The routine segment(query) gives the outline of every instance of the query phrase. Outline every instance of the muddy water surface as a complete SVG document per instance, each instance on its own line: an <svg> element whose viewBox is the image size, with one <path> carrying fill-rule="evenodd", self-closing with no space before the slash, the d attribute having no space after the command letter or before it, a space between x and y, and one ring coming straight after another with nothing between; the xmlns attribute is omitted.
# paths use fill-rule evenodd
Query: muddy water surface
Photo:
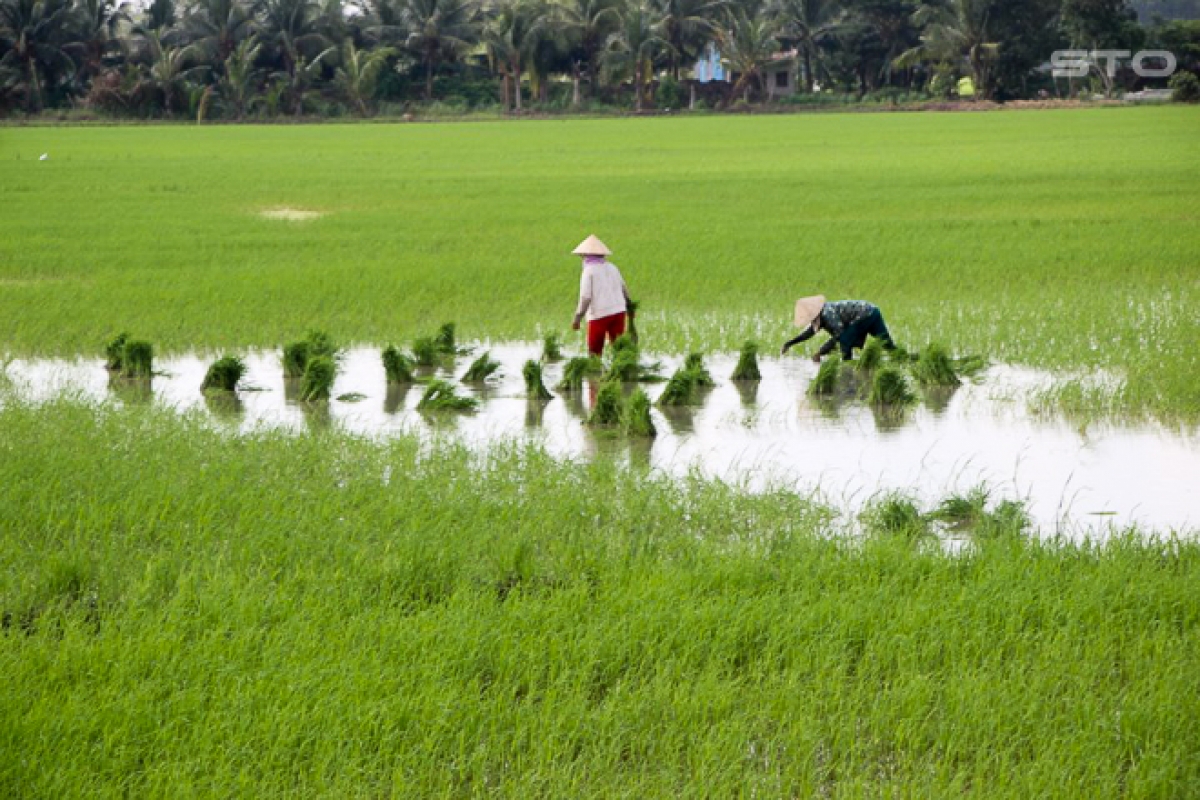
<svg viewBox="0 0 1200 800"><path fill-rule="evenodd" d="M900 416L879 413L858 400L817 401L805 393L817 367L801 357L761 359L763 380L754 385L727 381L736 360L733 356L710 356L708 366L718 383L695 408L654 410L658 435L651 444L593 431L583 424L595 389L574 396L560 394L544 405L525 399L520 365L541 352L535 344L483 344L474 353L488 350L504 369L486 386L458 386L461 392L481 399L479 412L426 415L415 410L424 387L387 388L377 348L352 348L344 356L332 402L315 408L295 401L295 386L283 378L278 351L253 351L243 355L250 370L236 399L204 397L198 389L212 356L189 355L160 359L150 384L111 380L100 359L11 361L6 372L22 393L36 401L67 393L130 404L154 402L180 409L207 409L217 425L242 430L334 425L373 436L409 432L426 438L451 437L480 447L502 440L529 440L562 457L609 457L643 463L670 474L698 473L756 488L783 486L819 495L841 508L858 508L875 493L892 489L910 491L930 505L952 493L986 483L996 498L1024 499L1043 533L1097 531L1134 523L1162 532L1200 529L1200 436L1195 432L1150 426L1088 425L1030 416L1024 398L1054 376L1030 370L997 365L954 392L926 393L920 406ZM452 379L466 371L473 354L433 374ZM563 369L562 363L546 365L546 384L553 389ZM664 376L678 365L679 359L663 358ZM662 391L662 384L645 386L653 400Z"/></svg>

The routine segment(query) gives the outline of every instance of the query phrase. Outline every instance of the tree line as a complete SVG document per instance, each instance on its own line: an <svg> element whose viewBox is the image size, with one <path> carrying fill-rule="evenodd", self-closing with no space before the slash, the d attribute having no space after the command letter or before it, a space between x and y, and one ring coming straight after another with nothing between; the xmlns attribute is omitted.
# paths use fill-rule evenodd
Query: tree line
<svg viewBox="0 0 1200 800"><path fill-rule="evenodd" d="M696 83L689 80L692 65L706 53L717 52L732 80L720 86L716 102L764 100L767 73L787 54L806 96L821 90L865 95L883 90L943 95L968 76L978 97L1001 100L1030 96L1047 85L1044 65L1052 51L1066 47L1138 49L1151 44L1176 48L1183 68L1195 70L1200 62L1200 22L1159 22L1149 27L1139 24L1136 10L1124 0L182 0L153 0L142 8L112 0L0 0L0 111L38 113L46 109L85 108L120 117L202 118L353 113L368 117L382 102L404 106L446 100L518 111L553 104L566 109L605 103L642 109L653 103L677 106L695 101Z"/></svg>

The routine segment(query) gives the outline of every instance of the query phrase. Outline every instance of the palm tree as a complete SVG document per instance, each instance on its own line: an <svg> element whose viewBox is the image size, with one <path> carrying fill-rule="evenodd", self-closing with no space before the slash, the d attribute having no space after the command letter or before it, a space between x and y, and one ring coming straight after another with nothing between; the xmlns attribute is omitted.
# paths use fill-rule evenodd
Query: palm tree
<svg viewBox="0 0 1200 800"><path fill-rule="evenodd" d="M192 0L185 14L182 26L184 37L203 50L206 61L221 70L239 44L254 34L255 24L250 7L244 0Z"/></svg>
<svg viewBox="0 0 1200 800"><path fill-rule="evenodd" d="M119 34L120 25L131 23L128 2L118 5L111 0L75 0L74 11L78 39L69 45L77 55L76 60L79 66L82 78L87 79L99 73L104 65L104 60L121 51L123 42Z"/></svg>
<svg viewBox="0 0 1200 800"><path fill-rule="evenodd" d="M296 67L304 52L318 53L329 47L331 43L316 30L323 17L324 10L316 0L257 0L255 9L260 19L258 28L261 41L274 47L276 53L281 57L284 69L290 75L294 74Z"/></svg>
<svg viewBox="0 0 1200 800"><path fill-rule="evenodd" d="M533 5L525 0L508 0L497 5L483 30L483 40L495 69L501 74L503 83L503 101L508 106L511 86L512 105L518 113L522 110L522 74L536 44L536 30L538 23Z"/></svg>
<svg viewBox="0 0 1200 800"><path fill-rule="evenodd" d="M23 96L30 111L41 112L45 103L45 89L69 85L77 69L77 64L68 51L74 38L72 26L74 22L70 0L3 0L0 5L0 67L5 73L5 83L9 91Z"/></svg>
<svg viewBox="0 0 1200 800"><path fill-rule="evenodd" d="M224 74L220 83L221 93L234 109L236 119L241 120L244 116L253 93L257 74L255 63L261 53L262 45L252 36L242 40L224 62Z"/></svg>
<svg viewBox="0 0 1200 800"><path fill-rule="evenodd" d="M153 0L145 8L140 28L147 31L155 31L164 32L173 28L176 23L177 10L175 0Z"/></svg>
<svg viewBox="0 0 1200 800"><path fill-rule="evenodd" d="M737 74L737 78L729 93L727 103L741 92L748 97L752 85L756 83L759 90L763 91L763 74L767 65L778 50L779 43L776 37L778 22L765 15L750 15L743 9L739 8L731 15L727 24L719 31L718 41L722 56L729 64L731 71Z"/></svg>
<svg viewBox="0 0 1200 800"><path fill-rule="evenodd" d="M571 68L573 87L572 104L578 106L581 100L580 85L585 72L594 90L599 80L601 56L607 39L619 26L621 19L618 9L619 0L564 0L551 7L552 23L560 32L565 40Z"/></svg>
<svg viewBox="0 0 1200 800"><path fill-rule="evenodd" d="M346 40L340 52L340 63L335 74L335 84L346 98L357 110L361 116L366 117L370 115L378 77L390 58L397 54L393 48L382 47L371 50L358 50L351 40ZM327 56L337 52L336 48L330 48L320 55L314 65L323 60Z"/></svg>
<svg viewBox="0 0 1200 800"><path fill-rule="evenodd" d="M928 0L928 4L921 6L913 15L913 22L923 29L920 45L901 54L893 62L896 66L908 67L927 59L956 63L965 61L972 75L977 93L986 100L992 95L992 72L999 50L999 44L991 39L988 26L991 7L990 0Z"/></svg>
<svg viewBox="0 0 1200 800"><path fill-rule="evenodd" d="M622 15L620 27L607 38L605 60L609 69L617 73L632 75L635 100L635 111L640 112L643 106L644 86L652 74L655 58L670 51L670 45L663 35L663 27L661 19L647 0L640 0L635 4L629 6Z"/></svg>
<svg viewBox="0 0 1200 800"><path fill-rule="evenodd" d="M662 21L663 37L670 46L666 56L672 77L679 80L681 63L693 63L703 48L712 40L716 29L716 21L726 6L725 0L655 0L656 7Z"/></svg>
<svg viewBox="0 0 1200 800"><path fill-rule="evenodd" d="M425 68L425 100L432 100L434 74L441 63L455 58L480 40L480 5L474 0L399 0L398 20L407 33L406 46L415 53Z"/></svg>
<svg viewBox="0 0 1200 800"><path fill-rule="evenodd" d="M165 115L169 117L173 115L177 107L181 107L186 97L188 78L199 74L205 67L192 66L200 54L194 47L164 46L161 34L157 31L147 31L142 35L148 46L151 62L146 78L142 81L142 87L155 93L161 98Z"/></svg>
<svg viewBox="0 0 1200 800"><path fill-rule="evenodd" d="M780 24L779 38L793 42L803 62L805 87L806 92L811 93L814 87L815 68L829 74L823 67L824 43L834 32L844 16L838 0L778 0L773 11Z"/></svg>

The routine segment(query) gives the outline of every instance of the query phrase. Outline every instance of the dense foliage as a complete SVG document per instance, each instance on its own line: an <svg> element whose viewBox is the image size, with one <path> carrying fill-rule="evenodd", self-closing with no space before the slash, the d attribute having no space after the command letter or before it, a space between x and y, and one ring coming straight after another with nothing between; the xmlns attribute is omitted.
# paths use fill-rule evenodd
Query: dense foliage
<svg viewBox="0 0 1200 800"><path fill-rule="evenodd" d="M774 94L765 77L783 61L794 65L800 100L830 93L890 98L949 96L968 82L975 97L1003 99L1048 91L1058 94L1131 88L1137 77L1122 71L1113 82L1097 64L1093 79L1055 86L1042 66L1056 47L1172 47L1184 69L1197 69L1198 23L1156 21L1144 29L1125 0L364 0L157 0L140 9L110 0L0 0L0 112L72 108L114 117L212 119L266 118L285 115L370 116L381 109L394 113L420 103L454 111L483 107L518 111L589 108L601 104L641 109L770 100ZM691 80L691 67L712 45L732 78L728 83L699 84Z"/></svg>

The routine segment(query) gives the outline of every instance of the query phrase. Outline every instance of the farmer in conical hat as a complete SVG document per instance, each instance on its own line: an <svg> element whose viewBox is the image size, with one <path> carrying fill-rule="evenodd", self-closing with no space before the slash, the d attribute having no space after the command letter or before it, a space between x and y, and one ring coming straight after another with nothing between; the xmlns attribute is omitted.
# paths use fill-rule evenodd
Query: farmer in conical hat
<svg viewBox="0 0 1200 800"><path fill-rule="evenodd" d="M886 350L896 349L879 308L869 302L858 300L827 302L823 295L802 298L797 301L794 320L797 327L805 329L800 335L784 343L780 355L786 354L789 348L812 337L821 330L826 331L830 336L813 357L813 361L819 363L821 359L836 347L840 347L843 360L851 361L853 348L863 348L868 334L881 339Z"/></svg>
<svg viewBox="0 0 1200 800"><path fill-rule="evenodd" d="M573 330L579 330L585 315L588 321L587 332L587 344L589 352L597 356L602 354L606 339L612 341L625 332L626 316L630 302L626 285L617 267L606 259L612 251L596 236L590 235L572 253L582 257L582 270L579 301L572 326Z"/></svg>

